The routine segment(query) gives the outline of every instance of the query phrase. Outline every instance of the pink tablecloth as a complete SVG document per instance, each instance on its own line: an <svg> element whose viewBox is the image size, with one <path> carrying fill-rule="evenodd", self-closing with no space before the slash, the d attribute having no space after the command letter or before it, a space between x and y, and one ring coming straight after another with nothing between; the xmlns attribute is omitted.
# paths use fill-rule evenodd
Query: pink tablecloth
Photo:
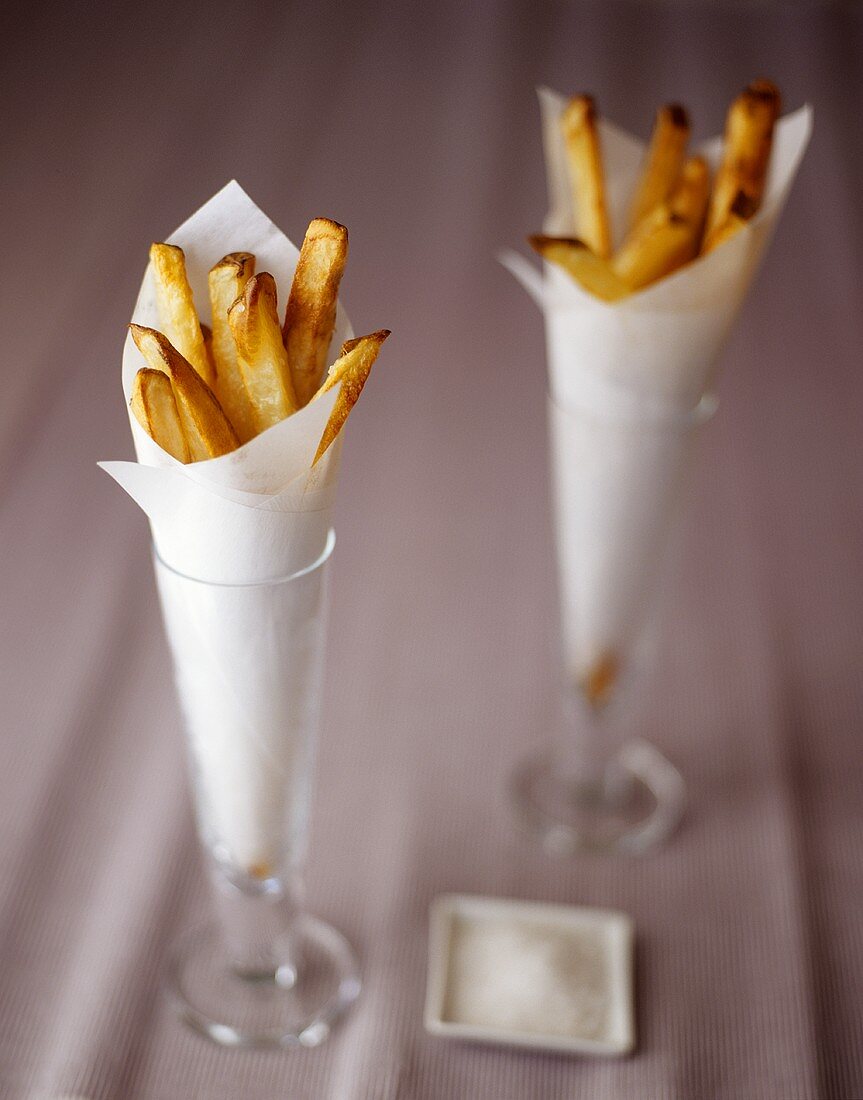
<svg viewBox="0 0 863 1100"><path fill-rule="evenodd" d="M565 1100L572 1097L796 1100L863 1096L860 685L863 511L860 68L863 30L859 5L581 3L281 4L167 4L23 8L4 17L2 70L3 386L0 408L0 689L5 745L0 786L0 1096L164 1100L290 1097L295 1100ZM285 1054L229 1053L183 1031L162 999L160 973L171 938L207 911L207 893L191 824L178 720L141 515L94 464L131 453L117 370L121 340L150 240L160 238L233 175L295 239L319 212L349 224L353 251L344 296L358 329L395 330L349 430L338 515L328 680L308 882L312 908L344 929L362 954L367 986L354 1015L323 1049ZM551 861L515 832L504 788L511 765L544 735L555 683L552 558L546 488L542 329L536 310L493 257L537 228L545 207L534 84L594 90L609 117L646 134L654 104L676 97L690 104L698 137L717 131L732 93L760 73L779 80L789 106L815 103L816 135L772 251L725 358L720 411L705 437L661 667L644 692L641 727L681 766L693 801L684 830L664 852L636 862ZM452 1044L426 1035L421 1026L428 902L449 890L623 907L638 922L638 1053L623 1061L586 1060Z"/></svg>

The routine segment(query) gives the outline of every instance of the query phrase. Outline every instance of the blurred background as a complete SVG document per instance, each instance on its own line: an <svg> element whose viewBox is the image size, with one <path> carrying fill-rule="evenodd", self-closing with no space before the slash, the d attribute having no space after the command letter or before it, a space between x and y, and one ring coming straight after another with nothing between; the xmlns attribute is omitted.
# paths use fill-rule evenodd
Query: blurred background
<svg viewBox="0 0 863 1100"><path fill-rule="evenodd" d="M860 130L863 13L858 3L657 2L177 3L9 7L2 26L0 219L9 254L0 311L4 344L0 419L0 706L5 732L0 784L0 1096L393 1098L744 1097L791 1099L863 1095L861 888L861 658L863 493ZM232 177L298 243L310 218L325 214L349 226L352 252L341 295L357 331L394 330L348 429L337 517L328 677L308 880L311 907L344 929L362 953L368 983L356 1014L324 1049L279 1057L224 1052L180 1031L159 994L165 945L208 906L185 787L181 735L155 597L145 519L94 463L133 454L120 383L120 349L152 240L162 239ZM719 413L703 438L661 664L643 696L642 727L686 773L693 804L684 830L663 852L639 862L550 861L516 833L504 787L512 764L547 732L557 679L553 561L547 494L543 329L538 311L494 257L540 229L546 206L535 85L595 93L602 114L646 139L656 106L675 99L689 107L695 141L719 132L731 97L758 75L779 83L787 109L814 104L815 133L769 255L724 356ZM639 933L639 1053L617 1064L450 1045L421 1031L428 901L445 890L617 906L634 915Z"/></svg>

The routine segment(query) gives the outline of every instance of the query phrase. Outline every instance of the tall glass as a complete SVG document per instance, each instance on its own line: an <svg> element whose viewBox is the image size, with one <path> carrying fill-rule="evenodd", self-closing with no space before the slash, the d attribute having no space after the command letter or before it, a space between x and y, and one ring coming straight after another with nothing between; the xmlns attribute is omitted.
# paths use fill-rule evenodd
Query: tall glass
<svg viewBox="0 0 863 1100"><path fill-rule="evenodd" d="M680 773L654 747L632 735L637 728L637 689L639 674L650 652L660 580L697 429L711 415L715 402L707 397L693 410L643 402L619 393L612 399L563 404L549 397L548 409L562 643L562 688L557 724L551 742L525 761L514 777L514 793L520 816L548 850L561 855L582 851L639 853L666 838L679 822L686 794Z"/></svg>
<svg viewBox="0 0 863 1100"><path fill-rule="evenodd" d="M155 571L187 737L200 838L207 852L216 901L216 922L190 932L179 946L171 967L172 988L185 1021L217 1042L233 1046L317 1045L326 1038L333 1022L359 994L360 980L353 952L340 933L304 912L301 874L306 851L314 753L321 701L328 566L335 540L332 531L320 559L295 574L260 584L232 585L207 583L174 571L155 554Z"/></svg>

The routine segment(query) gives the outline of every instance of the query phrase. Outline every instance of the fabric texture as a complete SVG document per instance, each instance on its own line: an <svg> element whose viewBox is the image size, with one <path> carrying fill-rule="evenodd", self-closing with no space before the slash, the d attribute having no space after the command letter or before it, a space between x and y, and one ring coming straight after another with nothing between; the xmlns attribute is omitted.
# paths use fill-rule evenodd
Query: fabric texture
<svg viewBox="0 0 863 1100"><path fill-rule="evenodd" d="M849 1099L863 1095L863 872L860 738L863 502L860 73L863 21L858 5L443 2L428 4L168 4L27 8L4 25L1 239L10 252L0 314L4 342L0 418L0 688L5 750L0 775L0 1098L107 1100L571 1100ZM342 295L357 330L394 329L347 431L337 516L327 679L307 878L310 908L342 929L361 953L366 985L354 1013L323 1048L278 1054L223 1051L183 1029L163 995L162 972L170 942L209 912L208 889L192 824L181 731L142 515L94 463L132 455L119 377L121 345L150 241L162 238L232 176L297 241L313 215L332 216L350 227L352 251ZM655 672L641 684L635 725L677 763L687 779L691 806L681 831L663 851L639 860L549 859L515 829L506 791L512 767L548 734L557 677L542 318L494 256L539 229L546 208L535 85L594 92L607 117L646 137L656 104L678 99L690 107L696 138L718 132L730 97L761 74L781 84L787 108L814 103L815 134L772 248L723 358L719 411L700 442ZM422 1030L429 902L444 890L622 908L637 921L637 1053L624 1060L579 1059L446 1042Z"/></svg>

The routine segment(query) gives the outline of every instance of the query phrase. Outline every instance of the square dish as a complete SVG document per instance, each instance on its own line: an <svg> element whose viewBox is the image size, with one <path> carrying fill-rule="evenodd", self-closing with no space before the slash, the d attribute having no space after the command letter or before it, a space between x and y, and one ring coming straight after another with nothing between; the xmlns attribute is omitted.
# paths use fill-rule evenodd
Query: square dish
<svg viewBox="0 0 863 1100"><path fill-rule="evenodd" d="M634 1049L633 962L634 924L629 916L619 911L458 895L437 897L431 906L428 979L424 1021L428 1032L452 1038L582 1054L623 1055Z"/></svg>

